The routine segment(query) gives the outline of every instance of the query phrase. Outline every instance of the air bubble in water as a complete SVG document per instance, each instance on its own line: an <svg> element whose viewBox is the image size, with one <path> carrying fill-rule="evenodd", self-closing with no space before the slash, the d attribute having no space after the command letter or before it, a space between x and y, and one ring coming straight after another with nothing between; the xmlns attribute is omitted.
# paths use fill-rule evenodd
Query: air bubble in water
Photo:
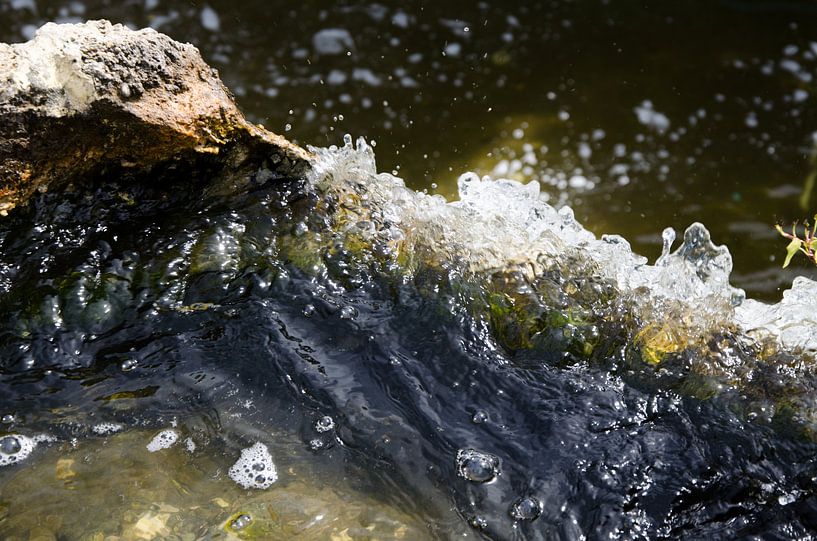
<svg viewBox="0 0 817 541"><path fill-rule="evenodd" d="M9 455L13 455L19 453L22 448L20 441L14 436L4 436L0 441L0 452Z"/></svg>
<svg viewBox="0 0 817 541"><path fill-rule="evenodd" d="M126 359L120 363L120 369L124 372L132 371L137 367L138 361L134 359Z"/></svg>
<svg viewBox="0 0 817 541"><path fill-rule="evenodd" d="M334 429L335 425L334 421L331 416L324 416L317 420L315 424L315 430L320 433L324 433L330 431Z"/></svg>
<svg viewBox="0 0 817 541"><path fill-rule="evenodd" d="M43 441L51 441L48 437L40 436L34 438L34 439L15 434L10 434L0 438L0 467L6 466L20 462L29 456L36 446L37 443Z"/></svg>
<svg viewBox="0 0 817 541"><path fill-rule="evenodd" d="M285 132L287 132L291 131L292 127L293 126L289 123L286 123L285 126Z"/></svg>
<svg viewBox="0 0 817 541"><path fill-rule="evenodd" d="M2 423L6 424L10 424L14 422L16 420L15 419L14 415L8 414L2 416Z"/></svg>
<svg viewBox="0 0 817 541"><path fill-rule="evenodd" d="M480 483L484 483L492 481L499 474L500 468L500 460L496 456L469 448L459 450L456 457L458 475L470 481Z"/></svg>
<svg viewBox="0 0 817 541"><path fill-rule="evenodd" d="M480 515L476 515L469 520L469 524L476 529L482 530L486 529L488 525L487 521L484 517Z"/></svg>
<svg viewBox="0 0 817 541"><path fill-rule="evenodd" d="M304 307L302 314L306 317L312 317L314 314L316 310L314 306L315 305L309 304Z"/></svg>
<svg viewBox="0 0 817 541"><path fill-rule="evenodd" d="M232 521L230 525L231 529L238 531L243 529L250 525L252 521L252 517L246 514L242 514L237 517Z"/></svg>
<svg viewBox="0 0 817 541"><path fill-rule="evenodd" d="M515 520L532 521L539 517L542 511L542 504L537 498L530 496L526 496L516 501L510 509L510 514Z"/></svg>
<svg viewBox="0 0 817 541"><path fill-rule="evenodd" d="M472 417L472 422L476 424L483 424L489 420L488 414L486 412L479 410L474 413Z"/></svg>
<svg viewBox="0 0 817 541"><path fill-rule="evenodd" d="M345 306L340 312L340 319L352 319L356 318L358 314L357 309L352 306Z"/></svg>

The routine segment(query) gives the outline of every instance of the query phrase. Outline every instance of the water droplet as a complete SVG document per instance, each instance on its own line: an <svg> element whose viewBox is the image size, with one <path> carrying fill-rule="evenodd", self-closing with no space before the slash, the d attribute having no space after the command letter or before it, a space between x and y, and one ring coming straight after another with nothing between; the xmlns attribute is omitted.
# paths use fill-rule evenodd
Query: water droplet
<svg viewBox="0 0 817 541"><path fill-rule="evenodd" d="M487 413L483 411L479 410L473 414L472 418L472 422L476 424L482 424L488 421L489 417Z"/></svg>
<svg viewBox="0 0 817 541"><path fill-rule="evenodd" d="M491 481L499 474L500 468L500 460L496 456L469 448L459 450L457 454L457 469L460 476L470 481L481 483L485 483Z"/></svg>
<svg viewBox="0 0 817 541"><path fill-rule="evenodd" d="M357 317L358 313L357 309L352 306L345 306L340 312L340 319L353 319Z"/></svg>
<svg viewBox="0 0 817 541"><path fill-rule="evenodd" d="M542 511L542 504L537 498L530 496L526 496L516 501L510 509L510 516L517 520L532 521L539 517Z"/></svg>
<svg viewBox="0 0 817 541"><path fill-rule="evenodd" d="M132 371L137 367L138 361L134 359L127 359L122 361L120 365L120 369L124 372Z"/></svg>
<svg viewBox="0 0 817 541"><path fill-rule="evenodd" d="M311 304L309 304L304 307L302 314L306 317L312 317L317 309Z"/></svg>
<svg viewBox="0 0 817 541"><path fill-rule="evenodd" d="M16 437L12 436L4 436L0 441L0 452L9 455L17 454L22 448L20 441Z"/></svg>
<svg viewBox="0 0 817 541"><path fill-rule="evenodd" d="M230 525L231 529L238 531L243 529L250 525L252 521L252 517L246 514L242 514L233 520Z"/></svg>
<svg viewBox="0 0 817 541"><path fill-rule="evenodd" d="M316 421L315 426L315 430L320 433L324 433L329 431L333 429L335 425L332 417L328 416L324 416Z"/></svg>

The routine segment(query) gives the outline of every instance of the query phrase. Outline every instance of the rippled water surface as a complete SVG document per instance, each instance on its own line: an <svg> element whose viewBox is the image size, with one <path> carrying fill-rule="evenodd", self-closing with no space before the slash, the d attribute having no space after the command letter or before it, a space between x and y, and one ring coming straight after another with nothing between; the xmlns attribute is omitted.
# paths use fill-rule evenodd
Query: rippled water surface
<svg viewBox="0 0 817 541"><path fill-rule="evenodd" d="M571 262L537 269L535 308L519 301L529 293L510 272L477 282L465 275L485 271L496 249L466 267L451 221L429 226L411 258L393 252L392 222L405 216L370 206L353 188L346 197L300 178L224 199L200 201L196 194L154 186L118 187L100 182L86 193L47 194L0 225L0 461L18 462L0 468L0 537L12 539L207 539L212 538L403 539L776 538L810 538L817 530L813 370L796 355L741 371L742 344L711 340L719 361L698 363L668 347L629 348L633 323L620 315L614 286L572 271ZM736 266L730 280L754 298L777 300L796 274L815 275L805 264L781 271L784 244L770 225L805 217L816 210L806 191L817 127L817 4L810 2L613 2L373 4L317 3L59 2L0 0L0 40L23 41L43 22L104 17L136 27L149 25L200 48L252 119L305 145L339 144L347 131L376 140L379 169L397 172L411 188L453 197L464 171L539 183L550 204L571 206L580 222L595 233L620 233L651 260L660 255L662 228L704 221L717 244L728 244ZM236 484L233 465L259 442L273 461L251 460L252 477ZM421 251L427 238L446 239L445 249Z"/></svg>

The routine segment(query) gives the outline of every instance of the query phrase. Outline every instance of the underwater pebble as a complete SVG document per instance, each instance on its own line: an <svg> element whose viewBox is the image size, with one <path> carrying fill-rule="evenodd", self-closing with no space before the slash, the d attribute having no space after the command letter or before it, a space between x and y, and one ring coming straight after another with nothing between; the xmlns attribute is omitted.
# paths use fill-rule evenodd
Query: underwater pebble
<svg viewBox="0 0 817 541"><path fill-rule="evenodd" d="M459 450L456 458L458 475L470 481L480 483L485 483L493 480L499 474L500 468L500 460L496 456L469 448Z"/></svg>
<svg viewBox="0 0 817 541"><path fill-rule="evenodd" d="M177 432L169 428L158 433L146 447L149 452L156 452L160 450L166 449L174 445L178 440L179 436Z"/></svg>
<svg viewBox="0 0 817 541"><path fill-rule="evenodd" d="M515 520L532 521L539 517L542 511L542 504L537 498L530 496L526 496L516 501L511 508L509 513Z"/></svg>
<svg viewBox="0 0 817 541"><path fill-rule="evenodd" d="M244 488L268 489L277 479L277 471L267 446L262 443L258 442L252 446L241 451L241 455L234 465L229 469L228 474L231 479Z"/></svg>

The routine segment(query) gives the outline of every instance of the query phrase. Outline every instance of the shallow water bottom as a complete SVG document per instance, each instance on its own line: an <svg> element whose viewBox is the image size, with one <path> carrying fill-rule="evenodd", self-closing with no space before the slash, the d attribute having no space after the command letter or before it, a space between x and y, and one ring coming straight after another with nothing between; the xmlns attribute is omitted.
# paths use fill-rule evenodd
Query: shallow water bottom
<svg viewBox="0 0 817 541"><path fill-rule="evenodd" d="M191 448L184 439L167 448L151 452L145 447L159 431L132 430L107 437L62 443L37 451L40 455L23 468L5 472L0 493L0 535L7 541L30 540L106 540L289 539L317 540L426 539L430 536L417 519L351 488L349 480L316 475L310 469L297 443L277 435L266 440L274 459L283 458L278 480L267 490L245 490L232 481L227 473L235 457Z"/></svg>

